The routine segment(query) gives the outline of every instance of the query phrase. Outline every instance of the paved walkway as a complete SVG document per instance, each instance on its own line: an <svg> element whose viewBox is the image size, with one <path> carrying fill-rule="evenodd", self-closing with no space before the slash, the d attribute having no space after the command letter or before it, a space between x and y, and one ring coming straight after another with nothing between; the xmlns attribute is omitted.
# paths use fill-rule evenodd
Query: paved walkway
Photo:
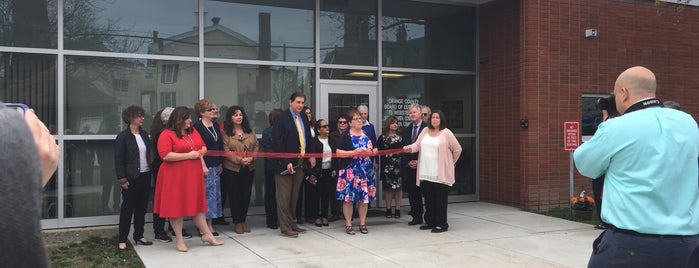
<svg viewBox="0 0 699 268"><path fill-rule="evenodd" d="M450 231L436 234L407 225L411 217L407 215L397 220L380 217L368 217L367 222L369 234L358 233L352 236L345 234L343 219L332 223L327 227L317 227L312 224L301 225L309 231L296 238L281 237L279 231L266 228L263 215L248 216L248 222L252 229L251 233L239 235L232 232L232 226L215 226L221 235L218 239L226 245L215 247L202 244L197 236L186 240L190 252L183 253L175 251L175 243L155 242L153 246L136 246L136 250L146 267L380 267L518 267L585 267L591 253L591 244L600 232L589 225L522 211L511 207L480 202L448 204ZM146 238L153 240L152 226L146 225ZM191 222L186 222L185 227L191 233L197 232ZM402 212L407 214L407 206Z"/></svg>

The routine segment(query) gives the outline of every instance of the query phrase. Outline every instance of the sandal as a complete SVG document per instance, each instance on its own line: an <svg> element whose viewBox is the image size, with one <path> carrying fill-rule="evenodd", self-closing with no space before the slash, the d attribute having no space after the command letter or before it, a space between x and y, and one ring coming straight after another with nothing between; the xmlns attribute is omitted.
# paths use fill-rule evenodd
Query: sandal
<svg viewBox="0 0 699 268"><path fill-rule="evenodd" d="M359 225L359 229L362 234L368 234L368 228L367 230L366 225Z"/></svg>
<svg viewBox="0 0 699 268"><path fill-rule="evenodd" d="M355 229L354 231L353 226L346 226L346 233L350 235L355 235Z"/></svg>

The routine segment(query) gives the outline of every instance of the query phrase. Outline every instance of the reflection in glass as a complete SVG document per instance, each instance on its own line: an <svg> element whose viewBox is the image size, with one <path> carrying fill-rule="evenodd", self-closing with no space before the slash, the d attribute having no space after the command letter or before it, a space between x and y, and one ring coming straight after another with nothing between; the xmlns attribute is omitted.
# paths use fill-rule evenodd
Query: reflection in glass
<svg viewBox="0 0 699 268"><path fill-rule="evenodd" d="M457 139L462 147L462 152L460 157L456 164L455 171L455 184L450 188L449 195L463 195L465 194L472 195L476 194L476 164L474 160L476 159L475 144L475 138L457 138Z"/></svg>
<svg viewBox="0 0 699 268"><path fill-rule="evenodd" d="M0 29L0 45L5 46L43 48L57 48L57 4L55 0L5 0L7 1L0 1Z"/></svg>
<svg viewBox="0 0 699 268"><path fill-rule="evenodd" d="M56 68L57 57L53 55L32 54L5 52L0 54L0 101L7 102L23 103L33 108L39 119L43 121L47 126L51 134L56 134L57 118L57 105Z"/></svg>
<svg viewBox="0 0 699 268"><path fill-rule="evenodd" d="M292 1L205 1L204 6L207 16L210 20L205 21L205 56L210 57L244 59L301 62L314 62L313 46L314 42L314 12L314 0Z"/></svg>
<svg viewBox="0 0 699 268"><path fill-rule="evenodd" d="M425 68L475 71L475 51L476 23L475 8L400 0L384 0L383 5L382 29L383 49L383 65L389 67Z"/></svg>
<svg viewBox="0 0 699 268"><path fill-rule="evenodd" d="M313 85L314 77L314 68L276 66L205 63L205 97L213 101L220 107L220 116L225 116L227 107L237 105L242 106L251 119L251 124L256 134L260 134L269 125L267 116L271 110L278 108L287 109L289 96L296 91L303 92L306 96L306 105L312 105L315 92ZM223 122L223 117L218 120Z"/></svg>
<svg viewBox="0 0 699 268"><path fill-rule="evenodd" d="M383 77L383 116L395 115L398 119L400 126L406 126L410 124L408 109L411 103L417 103L430 106L432 110L442 110L448 119L447 127L456 133L464 133L475 134L475 75L449 75L437 74L403 73L403 76Z"/></svg>
<svg viewBox="0 0 699 268"><path fill-rule="evenodd" d="M375 0L320 0L320 55L322 63L329 64L368 65L377 66L377 31L376 27L377 17L377 4Z"/></svg>
<svg viewBox="0 0 699 268"><path fill-rule="evenodd" d="M41 194L42 200L42 219L53 219L58 217L58 210L57 203L58 205L57 184L57 172L52 175L52 176L43 189L42 196Z"/></svg>
<svg viewBox="0 0 699 268"><path fill-rule="evenodd" d="M79 217L118 214L120 205L120 188L116 181L116 174L114 166L114 140L75 140L65 142L64 160L65 204L65 217Z"/></svg>
<svg viewBox="0 0 699 268"><path fill-rule="evenodd" d="M148 1L132 0L64 0L64 45L66 49L118 52L124 53L157 54L198 56L197 1L193 0L152 0Z"/></svg>
<svg viewBox="0 0 699 268"><path fill-rule="evenodd" d="M192 106L198 99L198 63L194 62L137 59L127 58L110 58L67 56L65 85L66 89L66 107L65 134L117 134L126 127L121 118L122 109L131 105L137 105L143 107L146 113L146 120L143 126L150 126L152 117L158 110L167 106Z"/></svg>
<svg viewBox="0 0 699 268"><path fill-rule="evenodd" d="M361 70L344 69L332 68L322 68L320 72L320 78L323 79L349 80L368 81L377 81L376 75L377 71Z"/></svg>

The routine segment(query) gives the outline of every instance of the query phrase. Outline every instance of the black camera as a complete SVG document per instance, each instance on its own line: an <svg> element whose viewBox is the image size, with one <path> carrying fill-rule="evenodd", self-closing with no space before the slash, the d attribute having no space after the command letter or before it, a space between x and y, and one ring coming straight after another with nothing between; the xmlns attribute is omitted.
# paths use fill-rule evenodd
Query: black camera
<svg viewBox="0 0 699 268"><path fill-rule="evenodd" d="M597 108L601 111L606 110L608 113L610 117L618 115L618 112L616 108L615 97L613 93L608 96L609 97L601 98L597 99L596 104Z"/></svg>

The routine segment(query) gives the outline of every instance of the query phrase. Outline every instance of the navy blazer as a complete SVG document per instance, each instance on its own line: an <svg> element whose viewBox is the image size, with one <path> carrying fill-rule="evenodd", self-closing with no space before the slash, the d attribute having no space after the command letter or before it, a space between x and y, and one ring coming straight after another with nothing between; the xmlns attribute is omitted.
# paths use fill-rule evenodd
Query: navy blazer
<svg viewBox="0 0 699 268"><path fill-rule="evenodd" d="M300 149L301 147L295 122L290 110L286 109L275 118L272 131L272 147L274 152L283 153L300 153ZM300 121L305 131L305 136L306 146L305 151L308 153L313 152L313 140L307 120L304 120L305 115L301 115ZM298 158L276 158L276 163L274 170L279 173L287 169L288 164L296 165L298 161Z"/></svg>
<svg viewBox="0 0 699 268"><path fill-rule="evenodd" d="M140 157L138 145L135 137L131 132L129 127L117 135L115 142L115 167L117 178L117 180L122 178L133 179L140 177ZM148 137L148 133L144 130L140 128L140 134L147 148L146 156L148 164L150 165L152 156L151 154L152 148L152 143Z"/></svg>
<svg viewBox="0 0 699 268"><path fill-rule="evenodd" d="M407 126L405 126L401 132L402 136L402 140L405 147L406 146L412 144L412 134L413 126L412 122ZM404 153L402 159L402 164L403 168L415 171L412 169L410 169L408 165L410 161L418 159L418 153ZM427 125L426 123L421 121L418 131L417 136Z"/></svg>

